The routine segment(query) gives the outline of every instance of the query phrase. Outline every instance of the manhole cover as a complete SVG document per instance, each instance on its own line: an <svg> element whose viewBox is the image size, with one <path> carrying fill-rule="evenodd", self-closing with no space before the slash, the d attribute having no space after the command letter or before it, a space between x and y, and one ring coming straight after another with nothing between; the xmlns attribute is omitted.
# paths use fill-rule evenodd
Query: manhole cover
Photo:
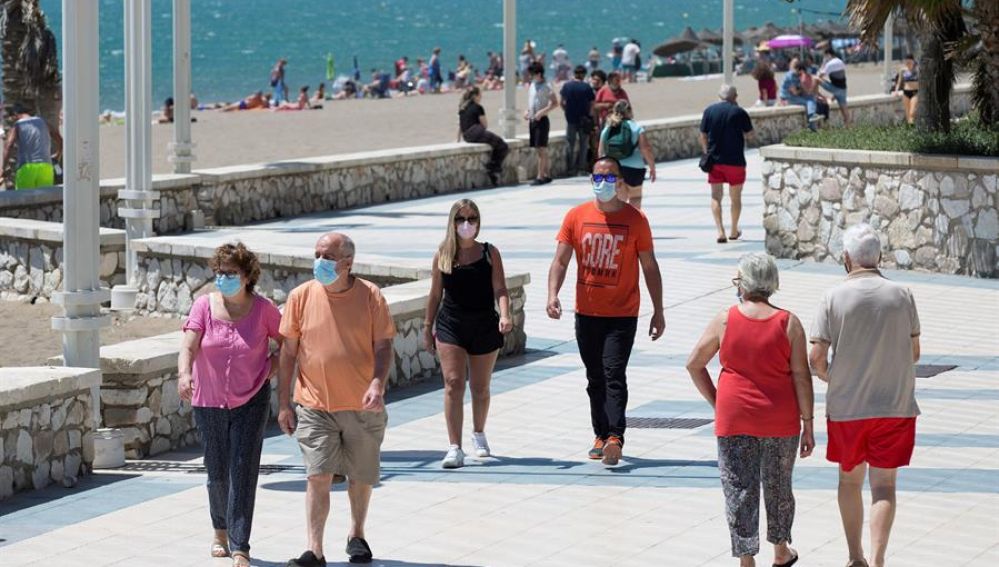
<svg viewBox="0 0 999 567"><path fill-rule="evenodd" d="M647 429L694 429L713 423L713 419L699 418L666 418L644 417L629 417L627 420L627 426L632 428Z"/></svg>
<svg viewBox="0 0 999 567"><path fill-rule="evenodd" d="M915 369L916 377L919 378L930 378L942 373L955 369L957 365L929 365L917 364Z"/></svg>

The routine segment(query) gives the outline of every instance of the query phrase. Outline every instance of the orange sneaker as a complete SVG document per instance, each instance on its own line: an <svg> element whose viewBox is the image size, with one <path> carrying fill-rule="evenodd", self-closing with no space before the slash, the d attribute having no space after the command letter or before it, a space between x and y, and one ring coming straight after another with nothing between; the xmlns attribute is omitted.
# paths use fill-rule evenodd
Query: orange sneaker
<svg viewBox="0 0 999 567"><path fill-rule="evenodd" d="M623 440L619 437L611 435L603 445L603 452L602 463L609 466L617 465L622 455Z"/></svg>
<svg viewBox="0 0 999 567"><path fill-rule="evenodd" d="M596 460L602 459L604 455L604 451L605 441L597 436L594 441L593 447L589 450L588 455L589 459Z"/></svg>

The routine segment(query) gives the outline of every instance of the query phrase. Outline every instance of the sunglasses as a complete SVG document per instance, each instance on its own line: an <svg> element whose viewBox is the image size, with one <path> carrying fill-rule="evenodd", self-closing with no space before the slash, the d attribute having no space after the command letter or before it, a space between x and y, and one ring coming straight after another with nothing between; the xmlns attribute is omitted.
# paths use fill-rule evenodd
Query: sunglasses
<svg viewBox="0 0 999 567"><path fill-rule="evenodd" d="M591 178L593 182L599 183L605 181L609 183L616 183L618 176L614 174L592 174Z"/></svg>
<svg viewBox="0 0 999 567"><path fill-rule="evenodd" d="M454 219L455 223L460 224L466 222L466 221L472 224L476 224L479 220L479 216L469 216L467 217L458 215Z"/></svg>
<svg viewBox="0 0 999 567"><path fill-rule="evenodd" d="M216 277L238 277L240 274L240 272L235 270L231 271L226 271L220 270L215 272Z"/></svg>

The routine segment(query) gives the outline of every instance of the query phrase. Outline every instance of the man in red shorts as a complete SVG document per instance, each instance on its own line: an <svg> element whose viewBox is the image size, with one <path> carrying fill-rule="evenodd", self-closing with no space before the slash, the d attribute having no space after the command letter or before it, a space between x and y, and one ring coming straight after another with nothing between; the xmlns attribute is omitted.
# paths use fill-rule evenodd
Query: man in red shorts
<svg viewBox="0 0 999 567"><path fill-rule="evenodd" d="M739 218L741 214L741 193L746 175L746 163L744 153L746 139L753 137L753 127L749 114L736 103L737 92L734 86L723 84L718 94L722 100L709 106L703 113L700 128L700 141L703 153L710 158L713 165L709 172L708 181L711 186L712 197L711 209L718 232L717 243L723 243L740 238L741 232L738 227ZM721 213L721 203L724 183L729 183L731 206L731 233L726 236Z"/></svg>
<svg viewBox="0 0 999 567"><path fill-rule="evenodd" d="M897 468L908 465L914 449L916 415L920 413L915 398L915 363L919 357L920 325L911 290L884 278L877 269L881 254L881 241L870 225L860 224L848 229L843 237L845 266L849 275L845 281L827 292L819 309L810 334L812 345L810 361L815 373L829 384L826 399L828 439L827 459L840 465L838 496L841 515L849 550L849 567L868 567L862 544L862 531L864 516L862 490L868 468L872 499L870 527L873 566L884 566L886 548L896 509L895 493ZM828 360L830 346L833 351L832 365Z"/></svg>

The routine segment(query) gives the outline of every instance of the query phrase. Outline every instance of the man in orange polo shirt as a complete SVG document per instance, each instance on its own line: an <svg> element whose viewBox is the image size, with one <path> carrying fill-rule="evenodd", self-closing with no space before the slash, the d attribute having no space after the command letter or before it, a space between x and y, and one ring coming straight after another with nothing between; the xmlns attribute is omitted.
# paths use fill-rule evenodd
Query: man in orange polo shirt
<svg viewBox="0 0 999 567"><path fill-rule="evenodd" d="M616 465L621 457L626 423L625 412L628 397L626 371L637 328L640 300L638 281L640 266L653 304L649 335L656 341L665 331L661 276L654 252L651 229L645 214L620 198L627 195L618 160L604 156L596 161L591 177L594 199L570 210L565 217L557 237L558 246L549 272L547 314L554 319L559 319L563 311L557 295L564 281L569 262L575 252L577 264L575 323L577 344L586 370L593 428L596 438L589 454L590 459L601 459L605 465Z"/></svg>
<svg viewBox="0 0 999 567"><path fill-rule="evenodd" d="M323 536L330 505L329 492L334 475L346 475L352 522L346 549L352 563L370 563L373 555L364 537L364 525L373 485L380 479L380 449L387 421L383 397L388 372L393 356L392 344L395 328L387 303L376 285L350 274L355 248L350 238L337 232L321 236L315 247L314 279L295 288L290 294L283 314L280 331L284 339L280 358L278 423L286 434L294 434L300 445L308 478L307 499L308 550L287 564L293 567L324 567ZM291 384L297 363L298 369L295 393L296 409L290 403Z"/></svg>

